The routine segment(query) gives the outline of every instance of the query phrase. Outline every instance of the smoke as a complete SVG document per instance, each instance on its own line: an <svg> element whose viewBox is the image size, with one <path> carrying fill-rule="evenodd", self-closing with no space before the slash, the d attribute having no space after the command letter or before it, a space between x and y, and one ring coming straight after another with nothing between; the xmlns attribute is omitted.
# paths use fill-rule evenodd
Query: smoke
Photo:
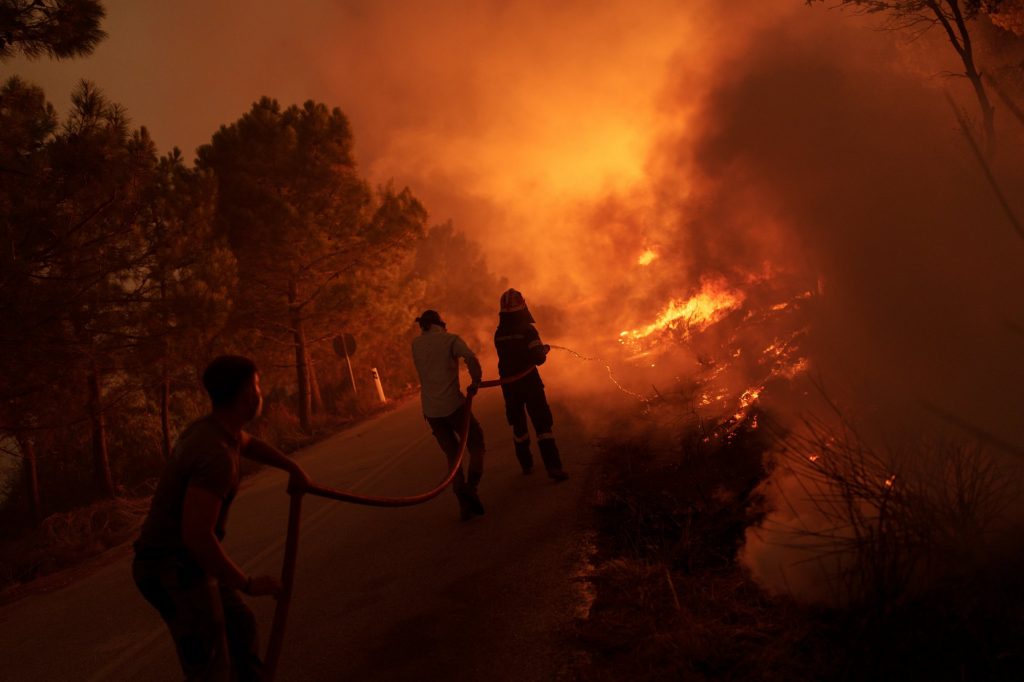
<svg viewBox="0 0 1024 682"><path fill-rule="evenodd" d="M679 248L692 255L680 270L732 273L755 270L763 263L819 284L811 346L805 349L835 400L864 419L867 439L897 433L912 458L940 457L940 452L921 447L923 439L948 428L932 412L931 405L1014 443L1024 442L1018 386L1024 375L1019 324L1024 318L1024 243L1010 228L961 135L943 92L949 91L967 111L974 105L964 82L934 75L954 68L952 48L935 35L910 45L894 33L866 31L858 20L843 14L809 10L798 16L786 12L751 29L743 50L724 59L689 129L659 160L669 188L688 178L690 194L681 200L665 188L660 212L678 217L671 231ZM743 560L767 586L819 600L825 597L821 564L807 560L817 549L799 546L787 528L821 529L827 522L806 497L807 481L790 467L781 467L765 491L776 508L763 530L749 534ZM997 171L1006 188L1020 188L1024 175L1020 154L1021 130L1003 113ZM691 102L688 82L679 96L683 107ZM909 461L902 467L921 470L926 463Z"/></svg>
<svg viewBox="0 0 1024 682"><path fill-rule="evenodd" d="M58 64L12 63L15 70L43 84L57 102L81 75L97 81L164 145L193 149L265 94L289 104L311 98L341 107L352 120L358 161L373 180L410 186L438 223L448 220L482 244L492 269L526 294L545 340L611 361L619 379L637 391L684 374L695 360L686 350L642 371L619 362L618 332L651 324L672 298L688 297L710 276L741 286L753 280L789 282L794 291L816 291L813 333L805 353L835 396L886 428L927 431L939 428L929 404L1013 442L1024 442L1018 386L1024 385L1024 360L1019 352L1024 316L1024 243L1009 228L964 141L944 95L947 90L968 113L976 110L967 81L947 76L959 70L955 53L938 31L912 41L898 33L874 30L871 19L796 0L672 0L545 3L533 0L371 2L326 0L293 4L255 0L238 7L188 0L163 7L110 1L108 39L89 60ZM599 395L621 400L599 363L582 363L556 354L543 371L553 394L581 396L587 409ZM1007 193L1015 199L1024 180L1020 127L1000 108L997 171ZM783 547L750 539L748 563L767 584L781 586L761 567L792 564ZM452 330L485 339L497 315L480 330ZM781 476L774 484L789 491L794 484Z"/></svg>

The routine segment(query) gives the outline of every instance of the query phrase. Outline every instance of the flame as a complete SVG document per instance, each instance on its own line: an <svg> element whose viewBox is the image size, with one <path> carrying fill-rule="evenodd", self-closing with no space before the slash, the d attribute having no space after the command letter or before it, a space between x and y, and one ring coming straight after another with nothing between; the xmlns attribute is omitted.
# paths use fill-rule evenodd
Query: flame
<svg viewBox="0 0 1024 682"><path fill-rule="evenodd" d="M800 357L789 365L775 368L772 372L772 377L780 376L791 380L800 375L805 373L809 369L810 365L809 359L805 357Z"/></svg>
<svg viewBox="0 0 1024 682"><path fill-rule="evenodd" d="M645 267L654 261L658 256L656 252L650 249L646 249L637 259L637 264Z"/></svg>
<svg viewBox="0 0 1024 682"><path fill-rule="evenodd" d="M671 300L665 310L649 325L620 333L620 343L641 341L656 332L675 330L682 327L687 335L695 331L701 331L718 321L740 306L744 299L744 294L737 290L731 290L721 280L705 281L701 290L687 300Z"/></svg>
<svg viewBox="0 0 1024 682"><path fill-rule="evenodd" d="M740 407L745 409L758 400L763 389L763 387L748 388L741 396L740 401Z"/></svg>
<svg viewBox="0 0 1024 682"><path fill-rule="evenodd" d="M744 419L752 406L756 403L759 398L761 393L765 388L762 386L758 386L747 389L743 392L739 401L739 409L733 416L734 420L738 422Z"/></svg>

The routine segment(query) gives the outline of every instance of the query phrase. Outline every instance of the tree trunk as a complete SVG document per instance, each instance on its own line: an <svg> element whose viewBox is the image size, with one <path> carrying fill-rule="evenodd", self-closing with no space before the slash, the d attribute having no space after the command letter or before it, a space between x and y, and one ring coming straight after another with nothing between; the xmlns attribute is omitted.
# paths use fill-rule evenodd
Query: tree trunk
<svg viewBox="0 0 1024 682"><path fill-rule="evenodd" d="M297 294L295 282L289 284L289 314L295 349L297 386L298 390L298 415L301 429L307 434L311 432L310 416L311 402L308 367L306 361L307 355L306 342L301 311L296 304Z"/></svg>
<svg viewBox="0 0 1024 682"><path fill-rule="evenodd" d="M324 410L323 401L318 379L315 365L307 351L307 363L310 385L312 406L314 414L322 414Z"/></svg>
<svg viewBox="0 0 1024 682"><path fill-rule="evenodd" d="M992 159L995 153L996 145L996 136L994 120L995 112L983 83L981 74L976 70L973 60L965 58L966 74L972 85L982 113L985 144L985 153L987 158Z"/></svg>
<svg viewBox="0 0 1024 682"><path fill-rule="evenodd" d="M92 450L94 474L94 484L101 496L114 497L115 493L110 466L107 444L105 415L102 408L100 382L98 370L94 368L88 376L89 411L92 435Z"/></svg>
<svg viewBox="0 0 1024 682"><path fill-rule="evenodd" d="M946 0L953 18L952 23L937 0L930 0L927 4L946 32L954 48L960 56L965 69L964 75L972 85L981 112L984 131L985 156L991 160L995 151L995 110L990 100L982 78L975 61L971 36L961 6L960 0Z"/></svg>
<svg viewBox="0 0 1024 682"><path fill-rule="evenodd" d="M170 387L170 373L168 364L169 350L168 336L164 336L161 345L162 352L161 371L161 424L162 434L161 451L162 461L166 462L170 458L171 448L169 406L171 394ZM166 298L166 278L161 266L160 275L160 292L162 323L162 327L165 333L171 328L169 320Z"/></svg>
<svg viewBox="0 0 1024 682"><path fill-rule="evenodd" d="M170 387L170 379L166 361L163 364L161 387L161 404L162 450L161 448L162 460L165 462L169 459L171 451L171 444L169 412L169 406L171 394Z"/></svg>
<svg viewBox="0 0 1024 682"><path fill-rule="evenodd" d="M22 454L24 483L29 503L30 518L33 526L37 526L42 522L36 451L34 441L29 438L18 438L19 444Z"/></svg>

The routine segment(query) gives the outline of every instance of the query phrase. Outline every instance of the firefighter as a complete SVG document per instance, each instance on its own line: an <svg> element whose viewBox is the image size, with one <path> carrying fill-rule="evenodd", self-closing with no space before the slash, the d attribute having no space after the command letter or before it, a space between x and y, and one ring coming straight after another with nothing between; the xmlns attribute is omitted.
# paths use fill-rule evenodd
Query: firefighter
<svg viewBox="0 0 1024 682"><path fill-rule="evenodd" d="M533 462L527 419L527 413L536 433L541 457L549 477L557 482L567 480L569 476L563 469L557 445L552 432L553 419L539 371L535 369L519 380L502 385L507 419L513 431L515 453L524 474L532 474ZM499 322L494 338L498 359L498 371L501 378L513 377L545 362L550 346L543 344L534 325L534 320L521 293L514 289L509 289L501 296Z"/></svg>
<svg viewBox="0 0 1024 682"><path fill-rule="evenodd" d="M449 466L454 465L461 444L460 437L465 418L466 400L460 389L458 358L463 358L470 373L471 383L467 388L468 395L475 395L482 378L482 368L474 353L460 337L446 331L446 325L435 310L426 310L416 320L423 332L413 340L412 349L413 358L421 383L421 400L423 413L437 441L448 458ZM476 491L482 476L485 448L483 432L475 417L470 413L467 446L469 457L468 474L464 477L461 467L453 479L453 490L460 506L460 519L465 520L484 514L484 508Z"/></svg>

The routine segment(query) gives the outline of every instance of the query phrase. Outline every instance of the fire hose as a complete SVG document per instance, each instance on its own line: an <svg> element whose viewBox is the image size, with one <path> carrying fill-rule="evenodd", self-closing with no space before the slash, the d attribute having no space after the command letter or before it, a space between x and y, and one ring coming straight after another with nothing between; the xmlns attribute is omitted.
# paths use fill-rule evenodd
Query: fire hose
<svg viewBox="0 0 1024 682"><path fill-rule="evenodd" d="M272 681L280 658L293 589L299 538L303 494L310 494L338 501L368 506L396 508L412 506L424 503L440 495L452 481L461 468L465 453L472 413L473 395L468 395L465 404L464 417L460 432L460 444L456 458L444 480L432 489L417 495L402 497L367 496L313 484L296 491L289 491L290 499L289 513L281 579L282 589L277 600L264 669L265 678ZM536 367L532 367L516 375L496 380L481 381L478 388L489 388L515 382L535 371Z"/></svg>

